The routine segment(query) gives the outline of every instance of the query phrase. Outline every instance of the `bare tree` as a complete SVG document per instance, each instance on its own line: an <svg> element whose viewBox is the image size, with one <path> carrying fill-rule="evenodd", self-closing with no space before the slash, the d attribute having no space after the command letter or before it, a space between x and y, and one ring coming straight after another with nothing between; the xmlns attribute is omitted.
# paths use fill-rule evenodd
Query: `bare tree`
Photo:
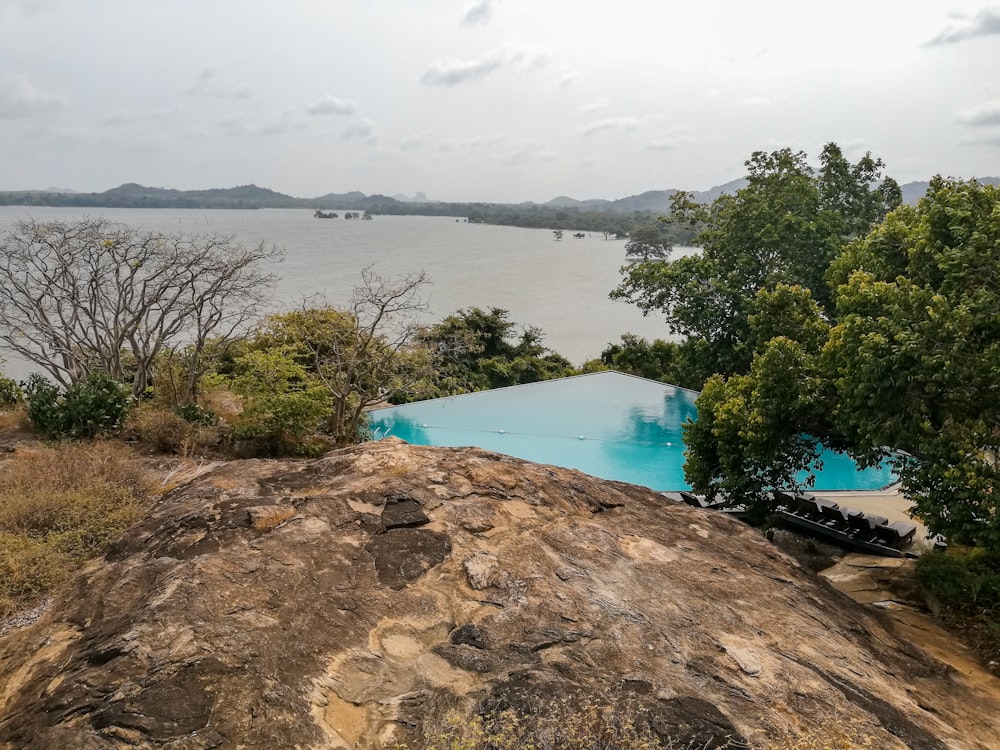
<svg viewBox="0 0 1000 750"><path fill-rule="evenodd" d="M281 258L280 250L260 244L246 248L227 236L185 236L148 233L100 218L85 218L72 222L40 222L22 219L0 241L0 346L36 364L65 387L92 372L102 372L119 379L131 378L133 394L139 396L150 384L154 360L169 344L188 342L196 360L211 338L228 338L259 309L260 298L276 279L265 266Z"/></svg>

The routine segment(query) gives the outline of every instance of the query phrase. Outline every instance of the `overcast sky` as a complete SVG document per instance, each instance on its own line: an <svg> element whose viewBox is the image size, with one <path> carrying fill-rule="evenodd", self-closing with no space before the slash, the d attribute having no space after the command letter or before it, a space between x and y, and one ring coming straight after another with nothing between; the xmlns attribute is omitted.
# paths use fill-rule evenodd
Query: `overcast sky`
<svg viewBox="0 0 1000 750"><path fill-rule="evenodd" d="M971 1L840 0L839 4L776 0L613 0L0 0L0 190L65 188L98 192L126 182L188 190L253 183L301 197L353 190L387 194L424 192L431 200L544 201L562 193L577 198L616 198L658 188L704 189L743 175L743 161L755 150L791 146L814 155L832 139L854 158L869 150L885 159L890 174L903 182L941 174L964 177L1000 175L1000 6Z"/></svg>

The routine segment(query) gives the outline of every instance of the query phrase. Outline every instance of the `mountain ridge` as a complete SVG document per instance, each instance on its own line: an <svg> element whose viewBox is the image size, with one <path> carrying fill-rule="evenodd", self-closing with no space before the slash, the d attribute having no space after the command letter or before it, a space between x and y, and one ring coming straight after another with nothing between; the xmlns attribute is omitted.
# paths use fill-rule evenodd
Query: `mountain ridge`
<svg viewBox="0 0 1000 750"><path fill-rule="evenodd" d="M503 206L575 211L599 211L615 213L650 212L665 212L669 207L671 197L680 190L674 188L648 191L615 199L590 198L581 200L565 195L559 195L542 204L529 201L514 203L472 201L468 202L430 200L420 191L412 199L402 195L366 194L357 190L340 193L332 192L311 198L296 197L253 184L232 187L191 190L145 186L133 181L98 193L78 192L68 189L0 191L0 205L148 208L224 208L245 209L278 208L332 209L355 208L378 210L394 213L404 213L419 207L436 207L435 215L442 209L481 206ZM688 191L696 202L708 203L724 194L733 193L747 185L746 178L739 178L703 191ZM900 185L904 203L914 204L926 191L930 181L914 181ZM974 178L984 184L1000 185L1000 177Z"/></svg>

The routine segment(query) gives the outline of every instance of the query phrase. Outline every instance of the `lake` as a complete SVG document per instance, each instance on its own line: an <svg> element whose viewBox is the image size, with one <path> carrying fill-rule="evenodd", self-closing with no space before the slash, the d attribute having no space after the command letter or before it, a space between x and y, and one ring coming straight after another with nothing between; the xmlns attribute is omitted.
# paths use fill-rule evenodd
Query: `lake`
<svg viewBox="0 0 1000 750"><path fill-rule="evenodd" d="M331 305L346 303L363 267L373 264L378 274L388 277L425 270L432 284L428 289L429 311L421 318L430 324L462 307L498 307L510 310L510 319L520 326L535 325L545 333L545 344L577 365L594 357L626 331L647 338L669 338L663 320L655 316L644 317L635 306L607 298L620 279L619 269L624 263L624 241L605 240L602 234L590 233L585 239L574 239L569 231L563 240L555 241L552 231L468 223L448 217L376 216L373 220L315 219L310 210L208 210L76 208L0 206L0 231L6 232L17 218L70 220L83 216L99 216L152 231L192 234L224 233L245 244L262 241L285 248L285 260L273 269L280 278L271 305L261 312L287 310L300 304L304 297L321 293ZM26 377L28 367L6 354L5 373L16 378Z"/></svg>

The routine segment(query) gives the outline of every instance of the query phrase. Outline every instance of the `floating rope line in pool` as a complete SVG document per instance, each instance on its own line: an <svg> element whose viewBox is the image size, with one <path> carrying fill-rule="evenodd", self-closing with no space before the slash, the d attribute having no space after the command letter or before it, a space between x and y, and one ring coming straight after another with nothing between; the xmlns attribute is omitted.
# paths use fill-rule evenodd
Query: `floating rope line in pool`
<svg viewBox="0 0 1000 750"><path fill-rule="evenodd" d="M658 447L683 447L682 442L663 441L665 442L630 440L611 440L603 438L583 435L565 435L510 431L503 429L461 428L430 425L426 423L421 423L415 426L425 430L434 430L486 434L508 435L519 437L525 437L544 438L556 440L574 440L580 442L597 442L606 444L647 446ZM382 437L388 437L392 428L388 428ZM382 428L378 427L375 431L376 436Z"/></svg>

